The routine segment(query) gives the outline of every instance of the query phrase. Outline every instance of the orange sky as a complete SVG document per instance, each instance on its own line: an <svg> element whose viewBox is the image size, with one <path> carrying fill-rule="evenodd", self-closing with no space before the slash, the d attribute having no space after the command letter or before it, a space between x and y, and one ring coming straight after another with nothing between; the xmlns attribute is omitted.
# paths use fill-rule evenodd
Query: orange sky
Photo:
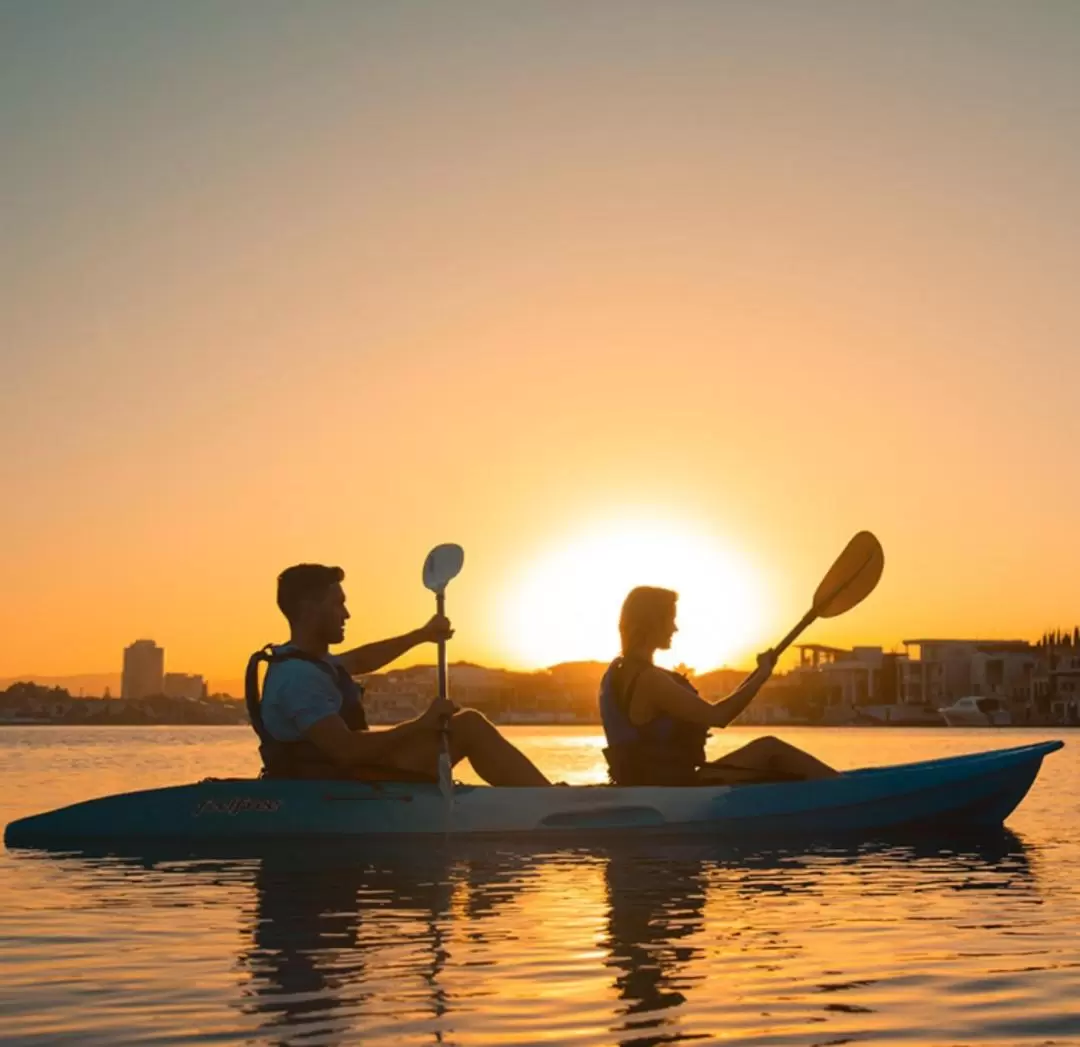
<svg viewBox="0 0 1080 1047"><path fill-rule="evenodd" d="M800 616L820 575L856 529L874 529L888 557L881 589L851 616L814 628L819 641L895 643L917 633L1030 637L1080 618L1078 441L1080 185L1080 15L1070 5L842 4L353 5L59 4L8 4L0 22L3 246L0 286L0 493L0 675L116 670L124 644L148 634L166 647L168 668L233 681L250 649L281 634L272 581L285 564L314 558L346 567L356 642L418 625L430 610L418 569L430 544L453 539L467 548L466 570L451 592L456 657L523 666L530 660L501 626L516 578L590 528L651 514L708 540L757 582L754 628L717 640L717 660L745 660ZM553 578L573 615L573 583Z"/></svg>

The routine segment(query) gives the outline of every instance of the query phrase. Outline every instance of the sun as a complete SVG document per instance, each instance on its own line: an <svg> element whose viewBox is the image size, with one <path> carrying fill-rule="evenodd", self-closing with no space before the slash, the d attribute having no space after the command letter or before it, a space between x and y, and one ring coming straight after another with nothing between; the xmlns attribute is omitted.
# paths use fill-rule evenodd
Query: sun
<svg viewBox="0 0 1080 1047"><path fill-rule="evenodd" d="M622 601L632 587L652 584L678 591L678 631L670 651L657 653L657 662L670 666L683 663L701 672L752 653L753 644L762 636L764 612L761 580L748 560L729 547L721 537L664 519L622 518L589 526L534 556L505 593L500 621L502 646L520 663L535 668L566 661L611 659L619 650L617 622Z"/></svg>

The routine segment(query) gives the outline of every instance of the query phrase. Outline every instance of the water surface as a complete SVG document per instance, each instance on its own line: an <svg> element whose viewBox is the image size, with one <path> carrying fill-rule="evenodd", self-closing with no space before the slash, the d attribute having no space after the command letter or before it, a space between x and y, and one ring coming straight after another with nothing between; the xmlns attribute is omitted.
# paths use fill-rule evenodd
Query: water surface
<svg viewBox="0 0 1080 1047"><path fill-rule="evenodd" d="M580 846L445 842L378 845L318 843L252 850L230 845L194 855L180 847L59 855L21 850L0 855L0 1037L5 1043L140 1044L658 1044L688 1041L762 1045L911 1044L1080 1045L1080 779L1074 743L1046 760L1040 780L1002 833L845 846L731 848L699 841L582 841ZM219 775L246 775L258 767L250 730L227 728L40 728L0 728L0 822L99 793ZM1054 735L1047 731L847 729L788 730L783 735L841 767L880 764L1028 742ZM601 742L593 728L508 728L508 732L551 776L568 781L602 780ZM713 743L716 753L759 732L730 729Z"/></svg>

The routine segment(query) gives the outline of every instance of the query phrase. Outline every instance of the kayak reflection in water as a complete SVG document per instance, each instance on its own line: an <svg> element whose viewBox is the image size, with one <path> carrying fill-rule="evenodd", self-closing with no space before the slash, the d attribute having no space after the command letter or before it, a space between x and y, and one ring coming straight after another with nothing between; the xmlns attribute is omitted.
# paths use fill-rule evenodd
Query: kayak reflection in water
<svg viewBox="0 0 1080 1047"><path fill-rule="evenodd" d="M264 777L319 779L347 778L374 781L436 781L442 723L448 717L450 761L469 760L477 774L489 784L503 786L542 786L550 784L543 774L480 713L436 697L420 717L377 732L369 731L362 704L362 691L352 677L376 671L421 643L447 640L454 633L447 618L438 614L420 628L404 635L361 646L334 656L329 654L329 646L343 642L347 612L342 568L315 564L299 564L284 570L278 578L277 603L290 625L290 639L285 645L270 645L252 655L247 667L245 694L249 715L260 742ZM268 664L262 696L259 691L259 666Z"/></svg>
<svg viewBox="0 0 1080 1047"><path fill-rule="evenodd" d="M774 737L760 737L720 759L706 762L705 745L710 727L727 727L749 704L775 668L776 655L770 650L758 656L758 666L730 696L713 704L704 700L686 677L653 665L655 650L669 648L675 631L677 593L662 588L640 587L630 591L624 602L619 623L622 652L610 665L603 678L600 691L600 709L607 742L605 752L612 782L619 785L663 785L726 784L813 779L834 776L838 772L809 754Z"/></svg>

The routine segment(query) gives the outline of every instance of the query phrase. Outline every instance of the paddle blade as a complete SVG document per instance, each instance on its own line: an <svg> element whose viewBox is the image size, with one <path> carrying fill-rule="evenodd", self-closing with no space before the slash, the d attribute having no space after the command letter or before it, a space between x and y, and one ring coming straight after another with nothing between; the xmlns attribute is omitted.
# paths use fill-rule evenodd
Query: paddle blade
<svg viewBox="0 0 1080 1047"><path fill-rule="evenodd" d="M431 550L425 559L422 576L424 586L431 591L437 593L444 592L446 585L463 569L464 551L460 545L449 543L439 545Z"/></svg>
<svg viewBox="0 0 1080 1047"><path fill-rule="evenodd" d="M834 617L846 612L858 604L872 592L881 576L884 564L884 554L881 544L873 534L863 530L854 536L835 562L820 584L814 595L813 612L817 617Z"/></svg>

